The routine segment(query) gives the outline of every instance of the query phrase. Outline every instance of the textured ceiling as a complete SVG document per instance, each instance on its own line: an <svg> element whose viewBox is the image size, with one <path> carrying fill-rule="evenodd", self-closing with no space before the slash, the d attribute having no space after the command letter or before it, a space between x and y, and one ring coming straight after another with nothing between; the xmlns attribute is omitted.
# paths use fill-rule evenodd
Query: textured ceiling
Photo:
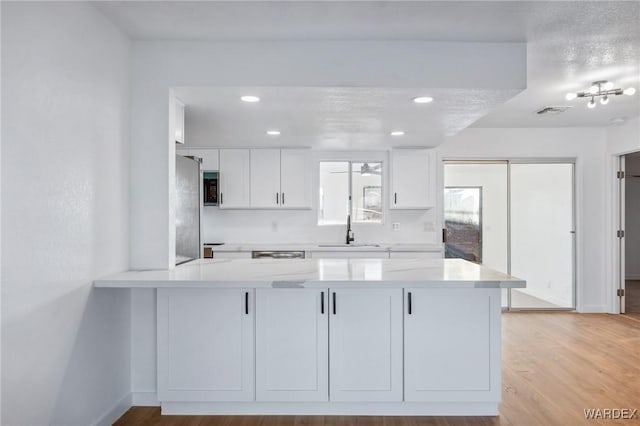
<svg viewBox="0 0 640 426"><path fill-rule="evenodd" d="M202 87L175 87L175 93L187 106L186 136L190 145L201 146L213 145L226 146L310 146L326 149L383 149L390 146L434 146L442 142L443 136L455 134L497 105L512 97L518 90L431 89L427 92L420 89L356 88L230 87L219 88ZM418 105L412 102L412 98L425 93L435 98L434 103ZM262 99L260 103L243 103L238 98L245 94L256 94ZM268 129L280 129L281 135L275 138L265 134ZM394 130L404 130L405 136L397 137L389 135Z"/></svg>
<svg viewBox="0 0 640 426"><path fill-rule="evenodd" d="M564 99L566 92L586 89L592 80L607 79L622 87L633 86L640 92L640 1L608 2L604 1L534 2L517 1L371 2L367 1L273 2L135 2L93 2L103 13L135 39L160 40L422 40L428 41L527 42L527 89L511 99L509 93L456 92L438 93L438 100L424 117L405 109L408 92L372 88L359 90L327 89L313 94L318 104L292 103L295 107L281 105L267 115L296 117L289 134L304 135L326 145L340 135L348 135L354 146L366 145L374 133L378 135L372 145L401 143L387 137L387 129L394 126L406 127L407 134L402 144L432 144L434 135L429 129L437 129L442 136L470 125L476 127L538 127L607 126L616 117L628 118L640 115L640 95L614 97L607 106L588 110L584 98L569 102ZM193 95L192 114L198 118L214 112L229 119L212 119L212 125L224 136L227 122L236 123L243 118L230 117L237 107L234 103L204 105L205 92L199 97L192 93L184 95L188 104ZM547 105L573 105L569 111L555 116L538 116L533 112ZM266 118L256 118L255 133L268 124ZM273 92L270 99L286 99L293 94ZM253 122L247 120L244 132L249 132ZM272 111L266 103L261 105L264 111Z"/></svg>

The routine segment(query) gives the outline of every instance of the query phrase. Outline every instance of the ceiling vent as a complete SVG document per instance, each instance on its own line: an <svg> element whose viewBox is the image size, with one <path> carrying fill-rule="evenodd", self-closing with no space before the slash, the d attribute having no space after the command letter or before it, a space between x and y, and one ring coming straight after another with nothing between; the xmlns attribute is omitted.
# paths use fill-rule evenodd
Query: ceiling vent
<svg viewBox="0 0 640 426"><path fill-rule="evenodd" d="M547 106L535 112L538 115L554 115L562 113L566 111L572 107L570 106Z"/></svg>

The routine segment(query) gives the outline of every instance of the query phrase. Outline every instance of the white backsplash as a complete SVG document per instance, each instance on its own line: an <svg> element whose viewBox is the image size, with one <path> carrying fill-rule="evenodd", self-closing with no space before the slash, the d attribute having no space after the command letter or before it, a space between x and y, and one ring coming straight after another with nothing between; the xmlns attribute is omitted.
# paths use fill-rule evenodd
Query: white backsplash
<svg viewBox="0 0 640 426"><path fill-rule="evenodd" d="M223 242L228 243L341 243L345 241L346 225L317 226L317 210L222 210L217 207L205 206L203 212L203 243ZM355 243L386 243L429 244L439 242L440 233L436 229L434 208L429 210L387 210L385 224L353 224L352 228L355 234ZM393 230L392 223L399 223L399 230Z"/></svg>

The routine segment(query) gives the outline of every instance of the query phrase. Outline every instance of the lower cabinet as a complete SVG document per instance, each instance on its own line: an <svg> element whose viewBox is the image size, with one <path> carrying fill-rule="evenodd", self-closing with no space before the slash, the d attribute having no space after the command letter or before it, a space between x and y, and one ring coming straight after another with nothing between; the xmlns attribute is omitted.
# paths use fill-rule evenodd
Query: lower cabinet
<svg viewBox="0 0 640 426"><path fill-rule="evenodd" d="M254 401L254 302L253 289L157 289L158 398L161 401Z"/></svg>
<svg viewBox="0 0 640 426"><path fill-rule="evenodd" d="M256 289L256 401L328 401L328 289L272 289Z"/></svg>
<svg viewBox="0 0 640 426"><path fill-rule="evenodd" d="M500 289L419 289L405 288L404 331L404 366L406 373L404 380L404 401L441 401L445 393L449 401L499 401L500 391L501 349L500 344Z"/></svg>
<svg viewBox="0 0 640 426"><path fill-rule="evenodd" d="M403 366L402 361L402 289L351 289L331 289L329 330L330 386L330 401L402 401Z"/></svg>

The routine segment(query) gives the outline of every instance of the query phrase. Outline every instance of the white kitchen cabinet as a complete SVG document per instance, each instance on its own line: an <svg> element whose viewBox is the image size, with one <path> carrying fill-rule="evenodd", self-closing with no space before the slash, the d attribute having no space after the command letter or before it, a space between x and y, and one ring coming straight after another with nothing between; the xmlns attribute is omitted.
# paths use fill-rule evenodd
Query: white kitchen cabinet
<svg viewBox="0 0 640 426"><path fill-rule="evenodd" d="M251 149L251 208L273 208L298 209L311 207L311 164L310 149Z"/></svg>
<svg viewBox="0 0 640 426"><path fill-rule="evenodd" d="M281 149L281 156L280 180L281 196L281 207L286 208L311 208L312 202L312 171L311 152L307 149Z"/></svg>
<svg viewBox="0 0 640 426"><path fill-rule="evenodd" d="M500 289L427 289L405 288L404 331L405 401L441 401L445 393L448 401L496 401L500 399L500 361L501 357L500 336Z"/></svg>
<svg viewBox="0 0 640 426"><path fill-rule="evenodd" d="M433 150L427 149L412 149L399 148L391 150L391 175L390 208L395 209L425 209L434 207L435 203L435 154Z"/></svg>
<svg viewBox="0 0 640 426"><path fill-rule="evenodd" d="M355 249L346 249L343 251L312 251L310 257L314 259L331 258L356 259L370 258L375 259L386 259L389 257L389 253L385 250L386 251L358 251Z"/></svg>
<svg viewBox="0 0 640 426"><path fill-rule="evenodd" d="M424 251L420 252L416 251L389 251L389 259L400 259L404 258L409 259L443 259L443 251Z"/></svg>
<svg viewBox="0 0 640 426"><path fill-rule="evenodd" d="M328 401L328 289L302 289L298 288L280 289L256 289L256 401Z"/></svg>
<svg viewBox="0 0 640 426"><path fill-rule="evenodd" d="M219 149L201 148L176 148L176 155L189 156L194 156L202 159L202 171L219 171Z"/></svg>
<svg viewBox="0 0 640 426"><path fill-rule="evenodd" d="M175 142L181 144L185 144L185 104L181 101L176 98L175 101L174 131L175 133Z"/></svg>
<svg viewBox="0 0 640 426"><path fill-rule="evenodd" d="M167 289L160 288L157 293L158 397L159 401L254 401L254 306L253 289L197 289L193 288Z"/></svg>
<svg viewBox="0 0 640 426"><path fill-rule="evenodd" d="M281 181L280 179L281 169L280 149L251 149L250 167L251 173L250 188L251 208L276 208L281 206Z"/></svg>
<svg viewBox="0 0 640 426"><path fill-rule="evenodd" d="M220 162L219 185L220 189L219 204L219 208L246 208L250 207L250 149L220 149Z"/></svg>
<svg viewBox="0 0 640 426"><path fill-rule="evenodd" d="M402 359L402 289L364 289L330 288L330 356L330 401L402 401L403 366Z"/></svg>
<svg viewBox="0 0 640 426"><path fill-rule="evenodd" d="M189 149L190 155L198 157L202 159L202 171L219 171L219 150L215 149L203 148L197 149L193 149Z"/></svg>

